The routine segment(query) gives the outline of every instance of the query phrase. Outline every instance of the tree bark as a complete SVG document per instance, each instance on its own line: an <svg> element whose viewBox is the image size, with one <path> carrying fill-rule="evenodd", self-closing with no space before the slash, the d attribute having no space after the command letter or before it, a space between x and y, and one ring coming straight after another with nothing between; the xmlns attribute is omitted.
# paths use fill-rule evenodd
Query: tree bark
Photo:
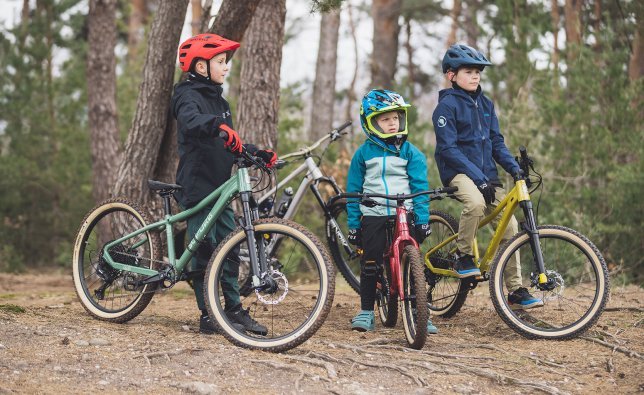
<svg viewBox="0 0 644 395"><path fill-rule="evenodd" d="M558 78L559 64L559 56L560 58L559 49L559 38L560 16L560 12L558 2L558 0L551 0L551 11L552 29L554 41L554 45L552 59L553 66L554 68L555 78Z"/></svg>
<svg viewBox="0 0 644 395"><path fill-rule="evenodd" d="M449 33L446 44L446 48L448 48L456 43L456 36L458 29L459 25L458 20L461 14L462 6L461 0L454 0L452 9L450 13L451 23L450 33Z"/></svg>
<svg viewBox="0 0 644 395"><path fill-rule="evenodd" d="M199 34L203 31L201 27L203 18L203 9L201 4L201 0L191 0L192 17L191 26L192 35L194 36Z"/></svg>
<svg viewBox="0 0 644 395"><path fill-rule="evenodd" d="M315 79L313 87L313 93L310 132L310 140L316 140L331 130L333 121L336 78L337 54L337 47L339 34L340 18L340 9L335 9L322 14L320 25L320 34Z"/></svg>
<svg viewBox="0 0 644 395"><path fill-rule="evenodd" d="M158 160L161 145L167 125L169 104L173 81L178 43L189 0L168 0L160 2L151 29L141 87L133 123L126 142L124 158L119 167L117 180L114 189L114 195L127 196L136 202L148 203L151 196L145 181L152 176Z"/></svg>
<svg viewBox="0 0 644 395"><path fill-rule="evenodd" d="M409 93L408 102L414 103L416 98L415 89L415 79L416 81L415 66L413 61L414 57L414 53L413 47L411 44L411 20L406 17L404 23L406 35L405 43L404 45L406 50L407 58L408 77L409 83Z"/></svg>
<svg viewBox="0 0 644 395"><path fill-rule="evenodd" d="M400 28L398 20L401 12L402 0L373 0L372 7L372 15L374 27L373 42L373 50L371 60L371 72L372 76L371 85L374 88L379 88L392 89L393 85L396 68L398 51L398 39Z"/></svg>
<svg viewBox="0 0 644 395"><path fill-rule="evenodd" d="M467 8L467 12L465 15L465 29L467 40L467 44L477 49L477 39L480 34L478 23L477 13L479 9L480 4L478 0L466 0Z"/></svg>
<svg viewBox="0 0 644 395"><path fill-rule="evenodd" d="M635 36L632 45L633 46L632 51L629 62L628 69L628 74L631 81L636 81L644 75L644 42L642 39L642 35L644 35L644 25L640 21L636 26Z"/></svg>
<svg viewBox="0 0 644 395"><path fill-rule="evenodd" d="M349 120L354 118L353 114L353 106L356 101L355 85L358 78L359 60L356 26L353 14L353 6L348 2L347 7L349 22L349 26L351 34L351 38L353 46L354 58L355 59L352 79L348 88L347 89L347 102L344 119ZM347 138L343 140L342 146L344 151L354 151L353 142L354 138ZM351 131L356 130L352 128Z"/></svg>
<svg viewBox="0 0 644 395"><path fill-rule="evenodd" d="M257 8L261 0L246 0L242 1L236 0L224 0L218 13L213 25L209 31L213 33L221 35L233 41L241 41L252 20ZM265 8L271 6L278 9L281 7L281 0L275 1L265 1L262 3L268 3Z"/></svg>
<svg viewBox="0 0 644 395"><path fill-rule="evenodd" d="M127 58L130 62L137 58L140 43L144 36L144 28L148 17L147 0L131 0L131 10L128 23L128 53Z"/></svg>
<svg viewBox="0 0 644 395"><path fill-rule="evenodd" d="M275 148L277 143L277 132L280 86L280 71L286 11L285 0L265 1L260 3L244 37L245 57L241 69L241 83L236 126L244 140L255 144L261 148Z"/></svg>
<svg viewBox="0 0 644 395"><path fill-rule="evenodd" d="M117 0L90 0L88 20L88 39L89 45L87 59L87 75L88 115L90 133L93 179L93 198L97 203L109 197L111 187L116 178L115 172L121 158L121 154L116 103L116 61L114 53L116 42L116 21L115 16Z"/></svg>
<svg viewBox="0 0 644 395"><path fill-rule="evenodd" d="M581 45L581 22L580 15L582 3L582 0L565 0L564 12L566 39L566 52L568 61L573 62L577 58L578 46Z"/></svg>

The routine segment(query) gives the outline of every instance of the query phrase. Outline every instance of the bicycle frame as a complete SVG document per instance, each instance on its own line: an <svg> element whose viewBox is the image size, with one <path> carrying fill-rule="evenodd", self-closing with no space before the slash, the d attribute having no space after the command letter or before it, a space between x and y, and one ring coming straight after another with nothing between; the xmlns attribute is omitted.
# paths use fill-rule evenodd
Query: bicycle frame
<svg viewBox="0 0 644 395"><path fill-rule="evenodd" d="M244 209L245 218L250 218L249 197L252 188L247 168L240 167L235 175L193 207L175 215L166 214L163 220L147 225L140 229L107 244L104 249L103 256L110 266L119 270L150 276L158 275L160 271L152 269L122 264L117 262L110 256L109 251L111 247L149 231L165 231L167 236L167 248L169 263L177 272L181 273L197 250L199 245L213 226L220 215L238 193L242 194L242 201ZM215 202L206 219L199 228L195 236L190 242L179 259L175 259L175 252L172 225L178 222L184 221ZM148 239L144 239L133 246L134 248L145 243ZM249 239L249 244L254 243L254 237ZM255 249L251 248L251 254L255 255ZM251 262L257 262L257 259L251 258Z"/></svg>
<svg viewBox="0 0 644 395"><path fill-rule="evenodd" d="M398 205L396 208L396 223L393 240L389 249L386 255L389 259L389 263L391 272L391 276L393 280L388 294L393 295L397 293L400 301L404 301L403 284L403 280L401 270L401 260L400 262L401 253L407 245L412 245L418 249L418 244L415 239L411 236L407 219L408 213L404 205Z"/></svg>
<svg viewBox="0 0 644 395"><path fill-rule="evenodd" d="M527 185L525 180L517 180L513 188L493 211L490 215L486 216L479 224L477 229L480 229L489 223L502 212L502 216L482 259L479 259L480 255L476 237L473 246L475 262L479 262L480 270L487 272L494 257L500 245L501 240L512 217L519 204L523 209L526 221L525 229L531 236L530 242L538 270L539 270L538 283L543 286L548 282L545 273L544 263L538 238L538 232L536 228L536 221L532 209L532 205ZM432 248L425 255L425 265L434 273L445 276L453 277L457 277L454 271L447 269L435 268L431 263L429 257L435 252L449 243L453 241L458 237L458 232ZM449 253L455 253L455 250Z"/></svg>

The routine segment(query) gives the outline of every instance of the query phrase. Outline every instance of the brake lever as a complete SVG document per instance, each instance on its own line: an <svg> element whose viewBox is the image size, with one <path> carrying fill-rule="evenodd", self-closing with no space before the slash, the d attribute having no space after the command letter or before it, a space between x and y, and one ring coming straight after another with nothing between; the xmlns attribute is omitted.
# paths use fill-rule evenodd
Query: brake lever
<svg viewBox="0 0 644 395"><path fill-rule="evenodd" d="M364 197L359 203L367 207L372 208L377 206L381 204L380 203L373 199L368 197Z"/></svg>

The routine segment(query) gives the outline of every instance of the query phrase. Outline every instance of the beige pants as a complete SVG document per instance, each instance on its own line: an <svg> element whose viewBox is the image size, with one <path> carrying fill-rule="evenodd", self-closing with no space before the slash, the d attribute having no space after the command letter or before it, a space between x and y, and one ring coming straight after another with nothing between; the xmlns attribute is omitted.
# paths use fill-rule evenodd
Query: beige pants
<svg viewBox="0 0 644 395"><path fill-rule="evenodd" d="M457 239L457 247L461 253L473 255L473 245L478 227L481 220L495 209L506 194L504 189L496 187L495 192L495 201L489 205L486 204L482 194L472 180L464 174L457 174L449 185L453 187L458 187L458 191L454 195L462 202L464 206L459 223L459 235ZM504 272L505 282L506 286L510 292L522 287L520 260L519 254L517 251L512 257ZM513 215L502 238L502 243L511 238L518 232L518 224L516 219ZM491 223L495 230L501 218L501 213Z"/></svg>

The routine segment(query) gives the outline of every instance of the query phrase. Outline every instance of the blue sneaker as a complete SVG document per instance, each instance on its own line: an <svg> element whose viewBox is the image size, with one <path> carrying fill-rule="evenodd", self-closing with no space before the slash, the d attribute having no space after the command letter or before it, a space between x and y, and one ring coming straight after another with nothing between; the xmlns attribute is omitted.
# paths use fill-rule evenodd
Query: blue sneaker
<svg viewBox="0 0 644 395"><path fill-rule="evenodd" d="M480 269L475 264L471 255L465 254L460 256L454 266L454 270L455 270L459 278L464 278L477 276L481 275Z"/></svg>
<svg viewBox="0 0 644 395"><path fill-rule="evenodd" d="M437 328L432 322L430 318L428 316L427 327L427 333L430 334L436 334L438 333L438 329Z"/></svg>
<svg viewBox="0 0 644 395"><path fill-rule="evenodd" d="M359 332L373 331L375 328L375 318L374 311L365 310L361 310L351 321L352 330L361 331Z"/></svg>
<svg viewBox="0 0 644 395"><path fill-rule="evenodd" d="M544 305L543 301L531 295L525 287L522 287L512 292L508 296L508 300L511 310L517 310L528 309L545 306Z"/></svg>

